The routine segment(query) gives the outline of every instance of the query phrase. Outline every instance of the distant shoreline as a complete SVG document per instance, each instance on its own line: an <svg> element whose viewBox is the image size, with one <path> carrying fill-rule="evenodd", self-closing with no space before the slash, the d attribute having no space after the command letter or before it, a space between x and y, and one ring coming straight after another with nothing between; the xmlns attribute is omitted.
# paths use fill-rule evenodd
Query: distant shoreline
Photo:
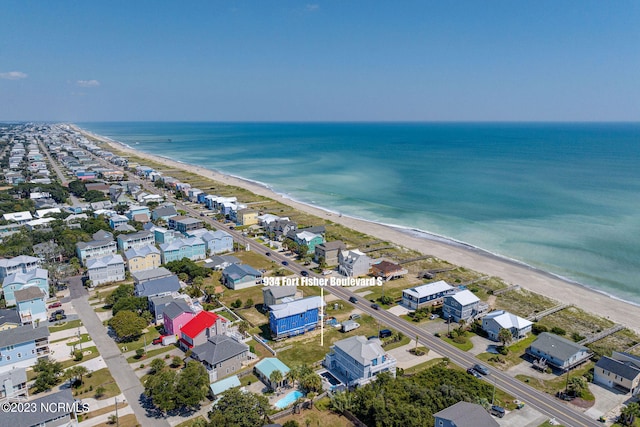
<svg viewBox="0 0 640 427"><path fill-rule="evenodd" d="M267 184L217 171L137 150L131 146L91 132L74 125L75 130L110 145L118 150L174 168L185 170L222 183L243 188L256 194L271 198L301 211L342 225L355 230L417 251L426 255L431 255L459 266L469 268L483 274L499 277L507 282L567 304L574 304L580 308L625 326L640 334L640 306L604 292L561 276L469 244L422 230L393 224L387 224L346 215L307 203L296 200L288 195L276 192Z"/></svg>

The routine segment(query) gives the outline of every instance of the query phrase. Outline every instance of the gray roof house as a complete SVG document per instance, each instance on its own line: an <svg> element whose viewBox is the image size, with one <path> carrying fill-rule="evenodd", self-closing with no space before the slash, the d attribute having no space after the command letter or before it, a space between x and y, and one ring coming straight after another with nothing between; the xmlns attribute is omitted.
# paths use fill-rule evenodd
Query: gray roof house
<svg viewBox="0 0 640 427"><path fill-rule="evenodd" d="M295 299L297 292L297 286L269 286L262 289L263 295L263 301L264 307L268 307L273 305L280 304L284 302L288 302ZM290 300L284 300L288 298Z"/></svg>
<svg viewBox="0 0 640 427"><path fill-rule="evenodd" d="M499 423L494 420L482 406L467 402L461 401L434 414L435 422L435 427L499 427Z"/></svg>
<svg viewBox="0 0 640 427"><path fill-rule="evenodd" d="M632 354L614 351L611 357L602 356L596 364L594 370L594 382L608 387L622 390L626 393L633 395L640 393L640 357Z"/></svg>
<svg viewBox="0 0 640 427"><path fill-rule="evenodd" d="M527 354L556 368L563 370L570 369L588 360L592 355L589 349L572 341L551 333L543 332L538 337L526 350Z"/></svg>
<svg viewBox="0 0 640 427"><path fill-rule="evenodd" d="M220 256L214 256L209 259L211 260L207 262L203 265L207 268L210 268L216 270L223 270L227 267L234 264L241 264L241 261L237 257L229 255L224 255Z"/></svg>
<svg viewBox="0 0 640 427"><path fill-rule="evenodd" d="M164 318L163 315L165 308L172 303L174 299L172 295L159 295L152 297L148 298L148 305L150 313L154 314L156 324L163 323Z"/></svg>
<svg viewBox="0 0 640 427"><path fill-rule="evenodd" d="M132 273L132 276L136 285L150 280L166 277L169 277L173 275L173 273L167 269L163 267L153 269L135 272Z"/></svg>
<svg viewBox="0 0 640 427"><path fill-rule="evenodd" d="M237 341L225 335L215 335L208 338L207 342L194 347L191 357L192 358L203 363L209 372L211 383L219 379L234 374L240 370L244 362L248 360L250 356L249 347L245 344Z"/></svg>
<svg viewBox="0 0 640 427"><path fill-rule="evenodd" d="M0 400L8 398L14 398L20 396L28 396L27 379L26 370L23 366L22 368L16 368L0 374Z"/></svg>
<svg viewBox="0 0 640 427"><path fill-rule="evenodd" d="M42 427L51 427L66 426L71 424L74 405L74 397L69 389L65 389L30 401L29 404L38 409L37 411L29 412L9 412L3 413L0 424L2 427L6 426L17 427L31 427L35 426ZM42 408L47 408L47 410L39 410Z"/></svg>
<svg viewBox="0 0 640 427"><path fill-rule="evenodd" d="M173 292L177 292L180 288L180 284L177 276L173 275L171 276L154 279L141 283L135 284L135 295L137 296L152 297L162 295L168 295Z"/></svg>
<svg viewBox="0 0 640 427"><path fill-rule="evenodd" d="M256 285L256 279L261 277L262 273L250 266L242 264L234 264L224 268L222 275L222 283L229 288L234 290L241 289Z"/></svg>

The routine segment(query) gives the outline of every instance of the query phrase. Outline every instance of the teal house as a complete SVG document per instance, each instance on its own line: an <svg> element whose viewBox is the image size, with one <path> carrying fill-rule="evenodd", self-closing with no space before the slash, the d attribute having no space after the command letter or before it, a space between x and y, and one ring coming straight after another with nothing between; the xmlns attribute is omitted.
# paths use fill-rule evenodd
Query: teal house
<svg viewBox="0 0 640 427"><path fill-rule="evenodd" d="M7 306L11 306L16 305L15 291L31 286L36 286L42 290L46 296L47 300L49 297L49 291L48 270L39 268L23 273L23 272L11 274L4 278L2 286L5 299Z"/></svg>
<svg viewBox="0 0 640 427"><path fill-rule="evenodd" d="M257 363L254 368L254 371L256 375L265 385L274 390L279 387L285 386L288 382L286 378L287 373L290 371L290 368L277 358L273 357L269 358L266 358ZM272 373L277 370L282 374L282 380L277 384L272 383L270 378Z"/></svg>
<svg viewBox="0 0 640 427"><path fill-rule="evenodd" d="M193 261L202 260L206 258L206 245L204 241L199 238L189 238L185 239L176 239L168 243L160 244L162 263L165 264L172 261L179 260L183 258L187 258Z"/></svg>

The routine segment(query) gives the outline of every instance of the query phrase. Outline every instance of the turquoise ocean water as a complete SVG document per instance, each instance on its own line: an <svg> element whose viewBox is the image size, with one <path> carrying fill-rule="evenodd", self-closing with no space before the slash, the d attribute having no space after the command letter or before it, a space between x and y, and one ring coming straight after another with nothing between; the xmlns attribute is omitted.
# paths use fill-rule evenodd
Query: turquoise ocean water
<svg viewBox="0 0 640 427"><path fill-rule="evenodd" d="M78 123L85 129L127 144L136 149L260 182L289 197L346 215L433 233L451 238L559 275L628 301L640 304L640 124L516 124L440 123L147 123Z"/></svg>

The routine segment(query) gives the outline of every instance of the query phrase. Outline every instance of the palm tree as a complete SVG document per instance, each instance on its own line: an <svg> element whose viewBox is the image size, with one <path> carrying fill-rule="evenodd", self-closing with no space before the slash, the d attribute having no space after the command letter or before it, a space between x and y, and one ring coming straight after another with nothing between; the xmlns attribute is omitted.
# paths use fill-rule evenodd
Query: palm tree
<svg viewBox="0 0 640 427"><path fill-rule="evenodd" d="M291 383L291 386L295 386L295 382L299 379L299 374L300 372L298 368L294 366L286 373L285 378L290 385Z"/></svg>
<svg viewBox="0 0 640 427"><path fill-rule="evenodd" d="M504 346L505 346L513 340L513 336L510 330L505 328L501 328L498 334L498 338L502 344Z"/></svg>
<svg viewBox="0 0 640 427"><path fill-rule="evenodd" d="M283 375L281 371L276 369L276 370L272 371L269 377L272 389L276 392L280 385L280 383L283 379Z"/></svg>

